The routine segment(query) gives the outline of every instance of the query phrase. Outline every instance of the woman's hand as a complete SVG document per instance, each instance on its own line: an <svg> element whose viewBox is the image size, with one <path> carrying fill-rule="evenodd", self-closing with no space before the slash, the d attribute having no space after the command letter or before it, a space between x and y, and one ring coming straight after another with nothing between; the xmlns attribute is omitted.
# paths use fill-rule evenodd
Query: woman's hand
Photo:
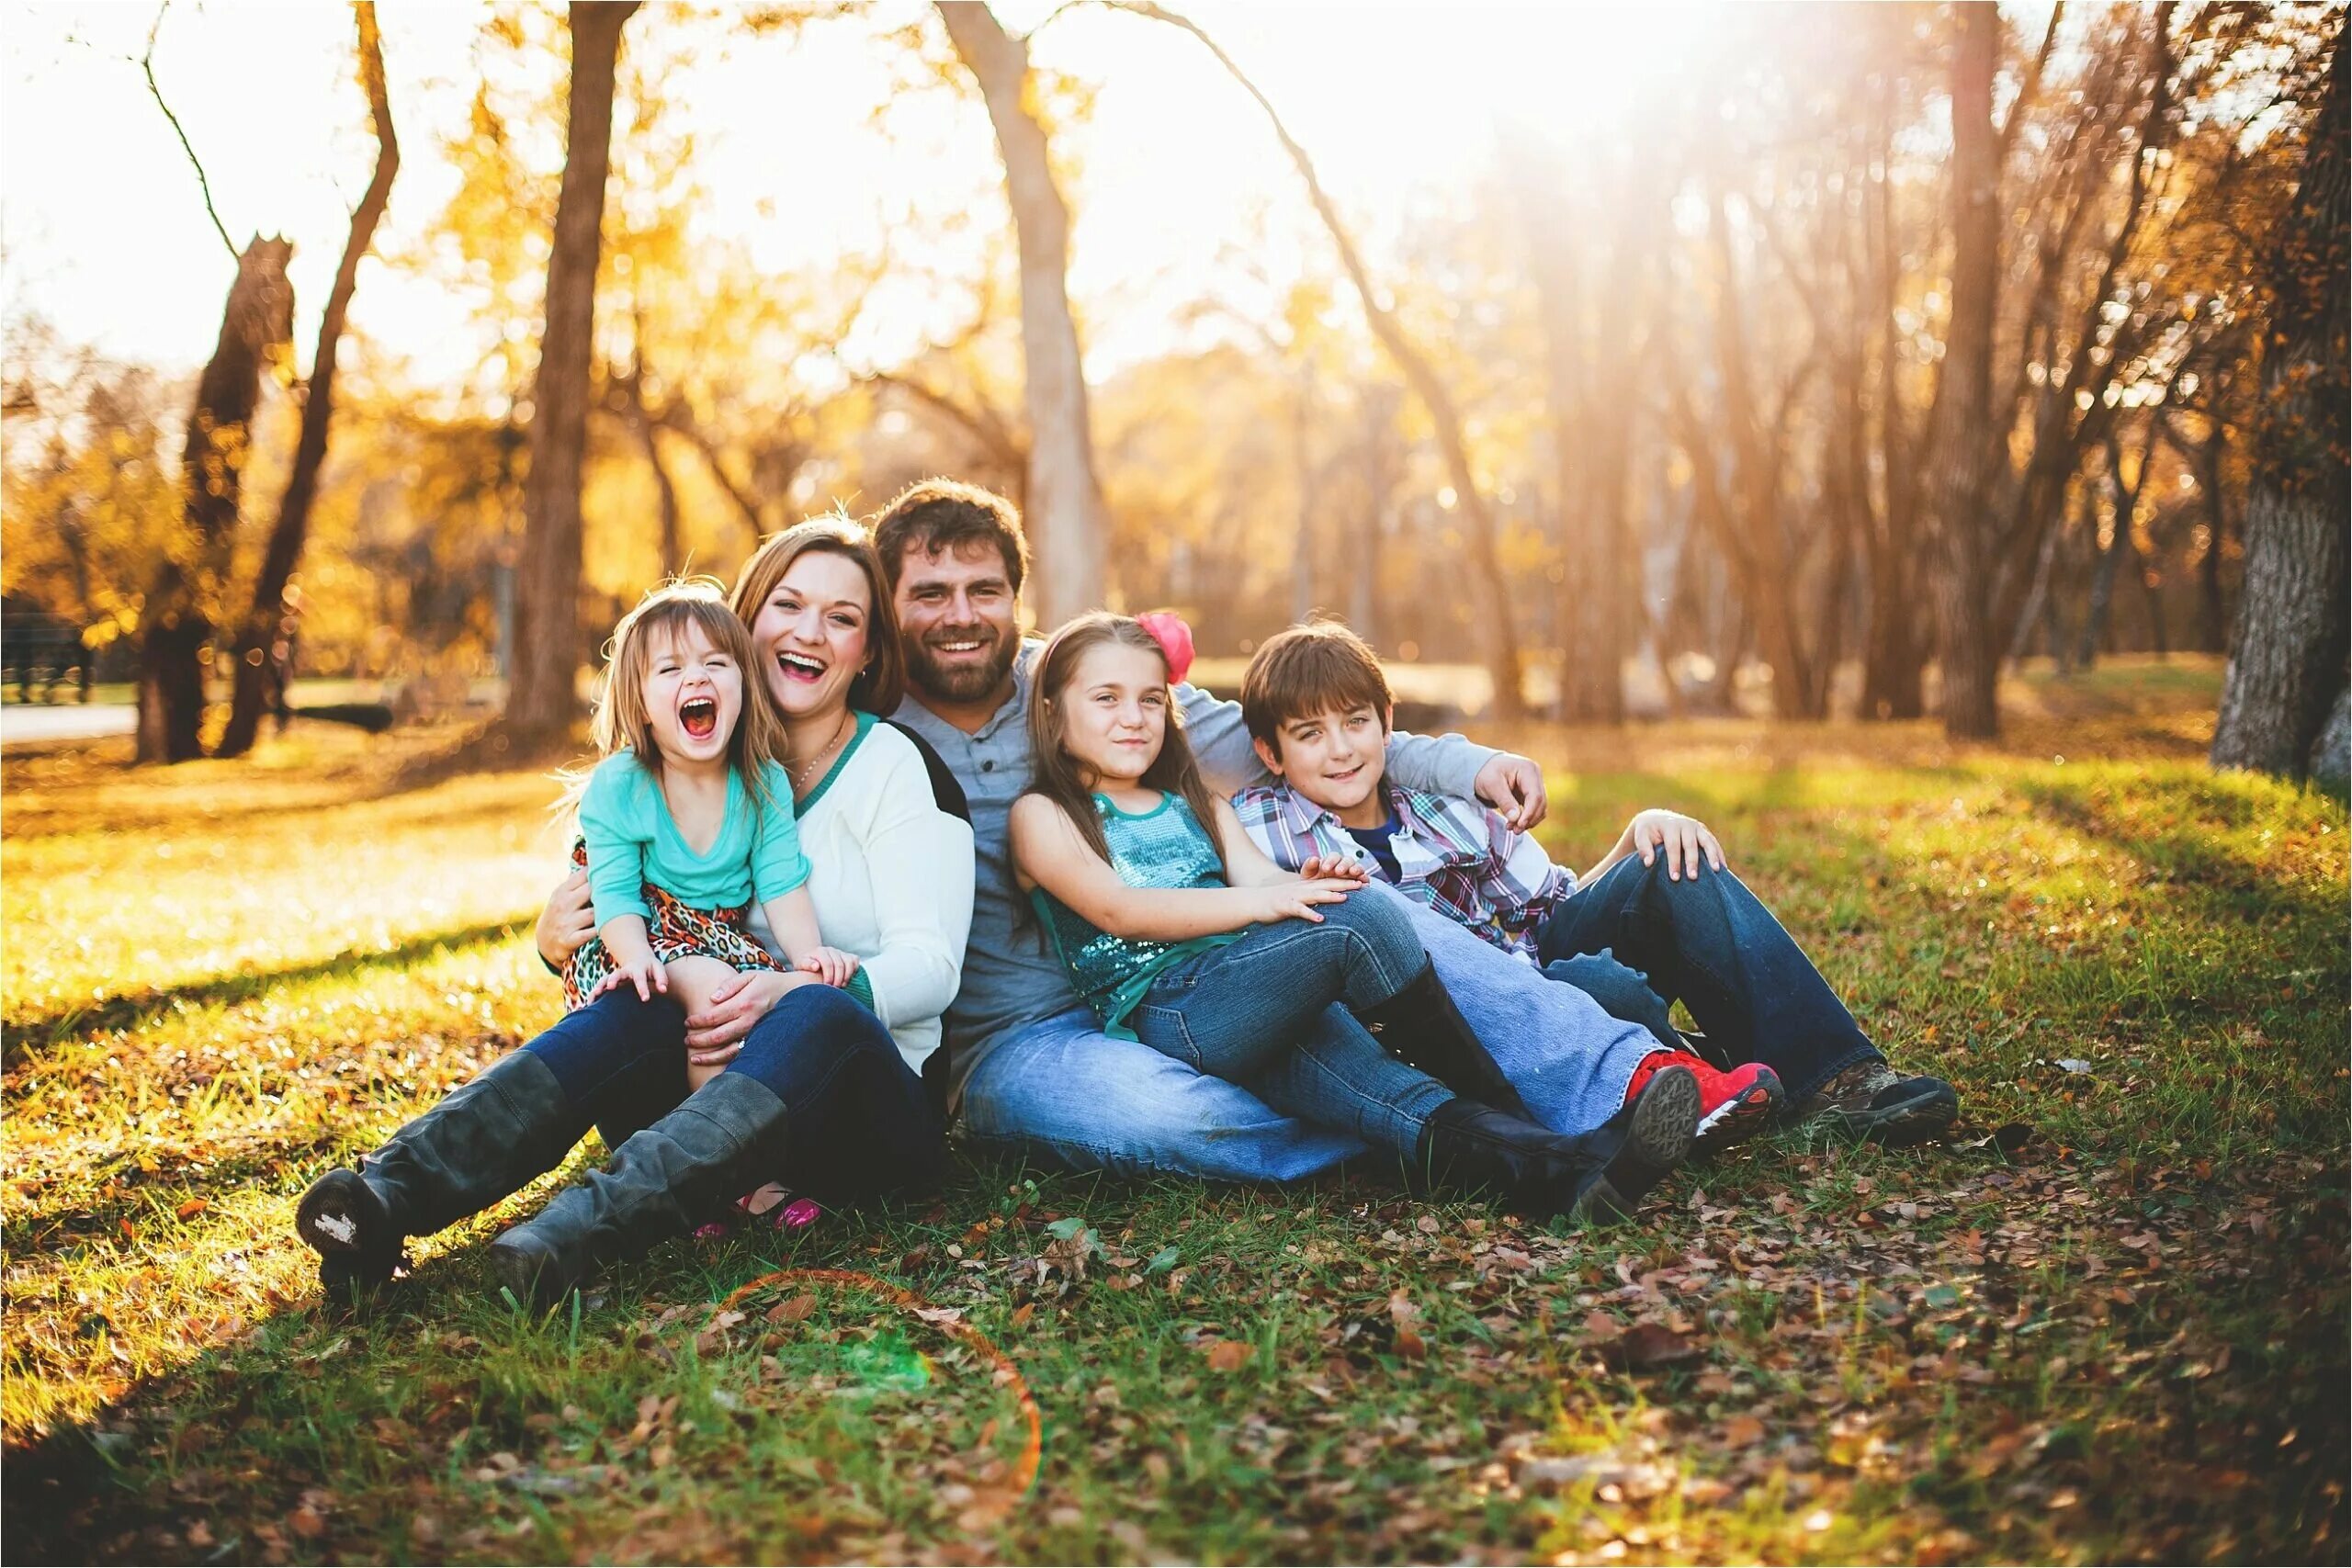
<svg viewBox="0 0 2352 1568"><path fill-rule="evenodd" d="M858 957L842 950L828 946L819 946L802 958L796 966L798 971L814 976L824 985L844 987L861 965Z"/></svg>
<svg viewBox="0 0 2352 1568"><path fill-rule="evenodd" d="M625 983L633 985L642 1000L650 1000L654 993L667 994L666 970L659 960L649 954L638 960L616 960L614 966L590 991L588 999L592 1000L607 991L616 989Z"/></svg>
<svg viewBox="0 0 2352 1568"><path fill-rule="evenodd" d="M794 988L820 982L808 975L760 969L741 972L714 989L704 1010L687 1017L685 1041L689 1062L699 1066L723 1066L740 1052L743 1039L773 1006Z"/></svg>
<svg viewBox="0 0 2352 1568"><path fill-rule="evenodd" d="M559 884L542 911L535 931L535 943L541 957L550 967L560 970L575 952L597 933L586 872L576 867Z"/></svg>
<svg viewBox="0 0 2352 1568"><path fill-rule="evenodd" d="M1316 907L1343 902L1350 892L1363 885L1358 881L1328 877L1313 881L1300 881L1272 885L1256 889L1262 901L1260 910L1254 914L1252 923L1271 923L1293 917L1318 924L1324 919Z"/></svg>
<svg viewBox="0 0 2352 1568"><path fill-rule="evenodd" d="M1620 841L1627 853L1638 853L1645 866L1652 866L1663 853L1670 881L1699 876L1702 864L1721 872L1724 867L1724 851L1715 835L1697 819L1669 810L1652 808L1635 814Z"/></svg>
<svg viewBox="0 0 2352 1568"><path fill-rule="evenodd" d="M1350 856L1334 854L1329 856L1309 856L1299 868L1297 875L1301 881L1311 882L1330 880L1350 882L1359 886L1368 883L1372 878L1371 869L1360 860Z"/></svg>

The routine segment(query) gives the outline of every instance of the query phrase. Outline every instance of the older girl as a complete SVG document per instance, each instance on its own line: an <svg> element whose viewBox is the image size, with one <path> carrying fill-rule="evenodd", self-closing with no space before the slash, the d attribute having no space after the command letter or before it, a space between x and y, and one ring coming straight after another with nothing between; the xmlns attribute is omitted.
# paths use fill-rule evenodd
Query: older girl
<svg viewBox="0 0 2352 1568"><path fill-rule="evenodd" d="M1204 1072L1247 1085L1276 1110L1353 1131L1420 1169L1500 1194L1532 1214L1621 1214L1687 1154L1697 1112L1697 1087L1688 1069L1671 1066L1651 1076L1618 1125L1574 1138L1536 1125L1447 998L1406 914L1386 898L1350 898L1363 878L1316 863L1297 876L1275 867L1244 833L1230 806L1208 793L1174 711L1170 627L1099 613L1067 624L1037 661L1029 716L1036 780L1010 813L1012 854L1053 945L1107 1032L1123 1033Z"/></svg>

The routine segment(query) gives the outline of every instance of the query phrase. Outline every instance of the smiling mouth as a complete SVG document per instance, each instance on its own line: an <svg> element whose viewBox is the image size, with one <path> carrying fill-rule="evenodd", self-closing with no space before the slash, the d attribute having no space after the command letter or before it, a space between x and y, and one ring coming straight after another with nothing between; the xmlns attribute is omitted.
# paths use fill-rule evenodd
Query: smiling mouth
<svg viewBox="0 0 2352 1568"><path fill-rule="evenodd" d="M828 666L814 660L796 653L780 652L777 657L777 663L786 675L794 679L812 682L822 677Z"/></svg>
<svg viewBox="0 0 2352 1568"><path fill-rule="evenodd" d="M958 637L951 639L935 639L929 645L937 652L953 655L984 652L991 646L993 639L989 637Z"/></svg>
<svg viewBox="0 0 2352 1568"><path fill-rule="evenodd" d="M718 709L715 699L710 697L692 697L683 703L678 711L682 728L688 738L696 740L707 739L715 733L718 719Z"/></svg>

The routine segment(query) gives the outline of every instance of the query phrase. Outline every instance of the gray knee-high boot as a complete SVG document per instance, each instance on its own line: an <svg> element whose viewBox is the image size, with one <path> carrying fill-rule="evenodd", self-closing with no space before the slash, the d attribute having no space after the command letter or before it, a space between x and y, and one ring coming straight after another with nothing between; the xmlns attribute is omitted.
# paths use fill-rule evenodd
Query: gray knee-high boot
<svg viewBox="0 0 2352 1568"><path fill-rule="evenodd" d="M311 1186L297 1209L297 1232L322 1258L322 1280L329 1285L380 1283L393 1273L404 1237L433 1234L503 1199L558 1164L588 1126L547 1066L533 1053L516 1050L401 1127L356 1171L337 1168Z"/></svg>
<svg viewBox="0 0 2352 1568"><path fill-rule="evenodd" d="M722 1073L655 1124L625 1140L606 1168L561 1192L536 1219L503 1232L489 1249L493 1284L510 1290L517 1300L544 1309L567 1296L595 1267L641 1253L662 1240L688 1230L716 1204L781 1168L786 1134L786 1106L774 1092L746 1073Z"/></svg>

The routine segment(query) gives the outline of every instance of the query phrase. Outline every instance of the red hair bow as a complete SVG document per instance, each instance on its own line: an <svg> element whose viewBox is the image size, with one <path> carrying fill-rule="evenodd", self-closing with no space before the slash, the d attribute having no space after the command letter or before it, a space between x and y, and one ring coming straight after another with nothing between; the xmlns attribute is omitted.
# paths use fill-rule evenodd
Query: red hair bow
<svg viewBox="0 0 2352 1568"><path fill-rule="evenodd" d="M1190 628L1182 617L1170 612L1150 612L1136 617L1138 625L1159 645L1167 663L1171 682L1183 681L1194 658L1194 643Z"/></svg>

